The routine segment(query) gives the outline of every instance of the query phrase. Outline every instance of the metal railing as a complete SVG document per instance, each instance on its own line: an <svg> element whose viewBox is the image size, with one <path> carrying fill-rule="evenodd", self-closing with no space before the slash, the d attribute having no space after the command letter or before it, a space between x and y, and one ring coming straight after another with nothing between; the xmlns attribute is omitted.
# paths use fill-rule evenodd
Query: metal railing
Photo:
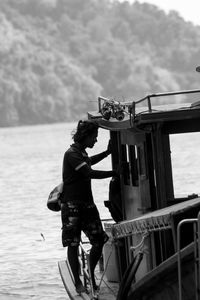
<svg viewBox="0 0 200 300"><path fill-rule="evenodd" d="M194 255L194 263L195 293L195 299L193 300L199 300L200 298L200 211L197 218L188 219L184 219L180 221L177 227L177 252L178 272L178 286L179 300L183 300L183 295L182 274L182 252L183 252L181 248L181 229L184 224L193 224L193 238L194 244L193 242L194 251L193 249Z"/></svg>
<svg viewBox="0 0 200 300"><path fill-rule="evenodd" d="M152 104L151 102L152 98L164 97L169 96L183 95L200 93L200 89L194 89L192 90L185 90L169 92L157 93L149 94L142 98L135 101L131 101L119 102L119 103L124 105L129 108L128 109L128 110L132 115L133 117L135 114L136 106L141 103L144 102L144 104L146 103L148 108L148 112L152 112ZM111 100L111 99L100 96L99 98L98 96L98 108L100 113L102 109L102 103L106 102L110 102L114 100Z"/></svg>

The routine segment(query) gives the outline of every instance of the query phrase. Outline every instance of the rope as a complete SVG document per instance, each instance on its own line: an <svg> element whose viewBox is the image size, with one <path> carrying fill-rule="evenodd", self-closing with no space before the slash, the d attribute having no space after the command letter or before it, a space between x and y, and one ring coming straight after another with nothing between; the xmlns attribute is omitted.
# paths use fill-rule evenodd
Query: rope
<svg viewBox="0 0 200 300"><path fill-rule="evenodd" d="M105 264L105 267L103 272L100 278L100 281L98 286L100 290L100 287L102 283L103 280L104 283L109 289L113 294L115 296L117 296L115 292L113 290L103 278L104 278L106 271L107 270L109 261L113 251L114 239L111 244L112 244L112 245L109 255ZM81 241L80 246L84 254L84 256L90 255L89 254L90 249L86 250L86 248L85 250ZM88 272L85 267L85 270L83 270L83 273L88 273ZM89 278L89 274L87 274L87 279Z"/></svg>
<svg viewBox="0 0 200 300"><path fill-rule="evenodd" d="M110 290L111 290L114 296L116 296L115 292L113 290L103 279L104 276L106 272L110 258L112 254L113 250L114 241L112 241L111 245L112 243L112 246L110 252L110 253L105 264L105 267L102 275L101 276L99 285L99 289L102 283L103 280L105 284Z"/></svg>
<svg viewBox="0 0 200 300"><path fill-rule="evenodd" d="M139 242L136 246L132 246L131 245L130 250L134 251L138 248L141 250L143 248L145 239L149 236L149 232L145 232L142 236L142 238L140 242L140 244Z"/></svg>

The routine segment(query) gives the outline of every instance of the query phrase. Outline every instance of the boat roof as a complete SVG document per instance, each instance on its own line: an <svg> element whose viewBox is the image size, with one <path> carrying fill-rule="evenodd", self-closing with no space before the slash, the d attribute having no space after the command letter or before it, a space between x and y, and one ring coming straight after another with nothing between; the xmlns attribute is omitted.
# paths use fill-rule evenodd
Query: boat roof
<svg viewBox="0 0 200 300"><path fill-rule="evenodd" d="M159 97L159 98L168 96L170 97L180 95L192 94L196 93L199 97L200 90L187 90L189 91L172 92L156 94L149 95L138 101L119 103L115 105L123 107L124 116L123 120L118 120L112 117L108 119L105 119L102 113L102 106L101 102L104 101L103 106L105 102L109 105L110 100L110 105L114 106L113 101L102 97L98 97L99 105L99 112L92 112L88 113L89 119L96 119L98 122L100 127L111 130L116 130L145 128L146 126L160 123L164 124L166 131L172 131L172 133L178 132L193 131L200 131L200 101L196 101L191 103L183 103L159 105L154 105L152 108L152 98ZM147 104L146 106L143 104Z"/></svg>

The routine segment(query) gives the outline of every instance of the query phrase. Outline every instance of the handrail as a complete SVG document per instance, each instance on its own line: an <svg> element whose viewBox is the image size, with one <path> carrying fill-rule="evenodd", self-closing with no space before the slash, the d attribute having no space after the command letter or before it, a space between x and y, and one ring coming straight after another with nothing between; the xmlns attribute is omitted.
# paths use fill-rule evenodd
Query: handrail
<svg viewBox="0 0 200 300"><path fill-rule="evenodd" d="M194 89L192 90L187 90L175 91L171 92L157 93L149 94L142 98L138 100L134 101L127 101L123 102L117 101L101 96L98 97L98 112L102 114L103 114L102 111L103 108L102 101L105 103L110 103L110 106L112 103L112 109L116 108L116 104L119 110L119 106L120 107L122 111L127 113L128 114L129 114L131 120L131 116L134 117L135 117L136 113L136 105L145 101L147 101L148 108L148 112L152 112L152 109L151 98L161 97L177 95L189 94L200 93L200 89Z"/></svg>
<svg viewBox="0 0 200 300"><path fill-rule="evenodd" d="M136 104L141 102L149 98L155 97L168 96L172 95L187 94L197 93L200 92L200 89L196 89L194 90L188 90L176 91L172 92L158 93L150 94L146 96L145 97L140 99L134 102L136 103Z"/></svg>
<svg viewBox="0 0 200 300"><path fill-rule="evenodd" d="M188 90L176 91L172 92L158 93L150 94L136 101L133 101L132 104L132 114L134 117L135 113L135 109L136 105L147 100L149 112L153 111L152 110L151 105L151 98L161 97L166 96L171 96L176 95L187 94L200 93L200 89L196 89L194 90Z"/></svg>
<svg viewBox="0 0 200 300"><path fill-rule="evenodd" d="M182 280L181 271L182 273L181 264L181 256L182 252L181 247L181 228L183 224L187 224L192 223L193 225L194 248L194 254L195 264L194 268L195 276L195 299L198 300L199 298L200 278L200 211L197 218L185 219L181 220L178 224L177 229L177 253L178 273L178 284L179 300L182 300Z"/></svg>

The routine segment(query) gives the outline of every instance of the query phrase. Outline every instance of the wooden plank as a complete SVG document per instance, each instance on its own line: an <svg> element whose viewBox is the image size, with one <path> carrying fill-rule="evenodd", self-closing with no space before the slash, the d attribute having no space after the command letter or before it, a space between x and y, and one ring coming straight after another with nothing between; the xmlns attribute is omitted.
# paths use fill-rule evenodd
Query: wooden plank
<svg viewBox="0 0 200 300"><path fill-rule="evenodd" d="M86 293L77 294L76 290L75 289L74 282L70 267L68 262L67 260L65 261L59 261L58 264L59 271L65 288L70 299L73 300L80 299L89 300L91 299L89 295Z"/></svg>

